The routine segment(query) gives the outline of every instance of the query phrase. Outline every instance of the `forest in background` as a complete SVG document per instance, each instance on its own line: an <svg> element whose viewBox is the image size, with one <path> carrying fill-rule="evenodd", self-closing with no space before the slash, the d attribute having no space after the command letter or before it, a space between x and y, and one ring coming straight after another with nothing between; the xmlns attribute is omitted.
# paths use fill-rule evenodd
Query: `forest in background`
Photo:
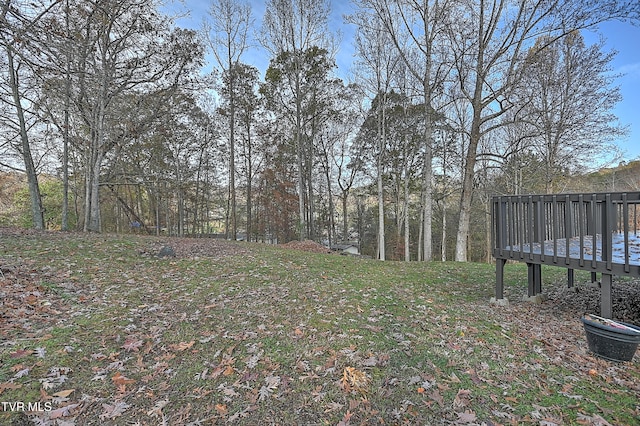
<svg viewBox="0 0 640 426"><path fill-rule="evenodd" d="M5 0L0 5L0 138L0 224L93 232L139 232L183 236L209 236L275 242L309 239L325 243L357 242L363 254L386 260L487 260L488 200L494 194L512 194L639 190L638 162L622 163L613 143L626 133L611 111L621 97L609 64L616 53L604 51L602 41L588 46L580 33L610 19L638 22L640 5L622 1L460 1L354 0L354 13L345 19L357 27L352 80L339 79L335 63L338 36L329 26L330 1L268 0L260 29L254 26L250 2L214 0L199 32L175 26L175 18L160 12L160 4L150 0L42 1ZM248 61L248 47L258 42L271 62L264 75Z"/></svg>
<svg viewBox="0 0 640 426"><path fill-rule="evenodd" d="M617 166L603 169L584 175L567 176L564 187L570 192L613 192L640 191L640 159L626 163L622 162ZM0 172L0 226L30 228L34 226L29 211L29 195L25 174L16 172ZM375 197L370 194L363 197L359 194L367 194L367 188L357 188L355 199L347 205L349 241L358 247L364 255L375 256L377 231L375 228L377 208ZM56 176L42 176L41 184L46 229L59 230L62 216L62 183ZM446 212L438 211L435 216L434 229L435 233L434 244L437 254L442 255L442 219L446 214L448 218L448 229L445 235L450 235L444 244L445 252L443 257L437 255L436 260L452 260L453 256L456 215L456 207L453 203ZM477 220L473 225L470 261L492 261L487 239L487 220ZM123 233L130 232L167 235L174 235L167 229L136 229L131 227L131 223L119 219L124 214L117 211L119 202L115 199L107 197L107 202L115 208L112 212L114 227L108 231ZM218 232L213 235L205 233L187 233L186 236L226 238L224 231L224 222L221 217L217 228L209 230ZM387 247L390 260L401 260L404 254L402 241L397 241L395 246L391 245ZM474 217L487 218L488 206L477 202L474 206ZM387 217L388 231L398 232L393 227L393 217ZM413 216L410 229L415 232L418 225L417 218ZM255 233L250 240L254 241L266 241ZM77 223L77 212L72 213L72 223ZM416 247L412 245L412 259L416 256ZM225 187L218 190L224 193ZM489 191L488 196L495 195ZM241 237L246 238L244 232Z"/></svg>

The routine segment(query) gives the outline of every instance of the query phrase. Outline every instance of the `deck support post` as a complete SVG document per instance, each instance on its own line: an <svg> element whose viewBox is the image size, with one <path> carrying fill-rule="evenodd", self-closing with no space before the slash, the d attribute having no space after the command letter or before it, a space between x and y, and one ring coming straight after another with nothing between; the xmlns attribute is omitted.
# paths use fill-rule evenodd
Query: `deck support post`
<svg viewBox="0 0 640 426"><path fill-rule="evenodd" d="M612 275L603 273L601 279L601 311L600 315L605 318L612 319L613 314L612 305Z"/></svg>
<svg viewBox="0 0 640 426"><path fill-rule="evenodd" d="M541 265L539 264L527 263L528 271L528 296L531 297L536 295L542 293L541 276Z"/></svg>
<svg viewBox="0 0 640 426"><path fill-rule="evenodd" d="M568 288L573 288L574 286L574 270L570 268L568 269L567 270L567 282Z"/></svg>
<svg viewBox="0 0 640 426"><path fill-rule="evenodd" d="M506 259L496 258L496 285L495 294L496 300L504 299L504 266L506 263Z"/></svg>

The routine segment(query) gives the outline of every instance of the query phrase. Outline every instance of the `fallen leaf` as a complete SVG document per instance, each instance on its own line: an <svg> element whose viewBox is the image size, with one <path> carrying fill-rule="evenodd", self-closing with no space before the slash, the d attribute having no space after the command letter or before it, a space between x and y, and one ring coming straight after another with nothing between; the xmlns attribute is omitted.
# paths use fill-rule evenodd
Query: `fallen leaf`
<svg viewBox="0 0 640 426"><path fill-rule="evenodd" d="M456 407L464 407L470 404L469 398L471 391L463 389L460 389L456 395L454 399L453 406Z"/></svg>
<svg viewBox="0 0 640 426"><path fill-rule="evenodd" d="M25 376L29 374L30 370L31 369L27 367L17 372L14 376L14 378L20 378Z"/></svg>
<svg viewBox="0 0 640 426"><path fill-rule="evenodd" d="M336 425L339 426L346 426L350 425L350 418L354 415L349 411L347 411L343 417L343 419Z"/></svg>
<svg viewBox="0 0 640 426"><path fill-rule="evenodd" d="M130 379L126 377L119 372L115 372L117 373L111 378L113 382L116 386L131 384L135 383L135 379Z"/></svg>
<svg viewBox="0 0 640 426"><path fill-rule="evenodd" d="M265 385L262 386L258 392L259 396L259 400L261 401L269 397L278 387L280 385L281 379L279 376L274 376L270 375L265 378Z"/></svg>
<svg viewBox="0 0 640 426"><path fill-rule="evenodd" d="M341 409L344 405L337 402L331 402L326 405L325 413L328 413Z"/></svg>
<svg viewBox="0 0 640 426"><path fill-rule="evenodd" d="M133 338L127 338L122 348L130 352L131 351L139 351L139 349L144 343L144 341Z"/></svg>
<svg viewBox="0 0 640 426"><path fill-rule="evenodd" d="M54 397L65 398L72 394L75 390L76 389L68 389L70 390L65 390L57 392L51 395L51 397Z"/></svg>
<svg viewBox="0 0 640 426"><path fill-rule="evenodd" d="M68 417L73 415L73 411L80 405L78 404L71 404L66 406L53 410L48 413L49 419L58 419L62 417Z"/></svg>
<svg viewBox="0 0 640 426"><path fill-rule="evenodd" d="M161 410L170 402L167 400L160 400L162 401L157 401L152 409L147 412L148 417L149 416L162 416L162 412Z"/></svg>
<svg viewBox="0 0 640 426"><path fill-rule="evenodd" d="M438 389L435 389L429 396L429 398L436 402L440 407L443 407L444 405L444 399L442 395L440 393Z"/></svg>
<svg viewBox="0 0 640 426"><path fill-rule="evenodd" d="M224 416L228 414L228 410L226 405L222 404L217 404L216 403L215 408L219 415Z"/></svg>
<svg viewBox="0 0 640 426"><path fill-rule="evenodd" d="M234 368L232 366L228 365L224 370L222 374L224 376L229 376L234 374L235 372Z"/></svg>
<svg viewBox="0 0 640 426"><path fill-rule="evenodd" d="M112 405L102 403L103 413L98 417L103 420L106 419L112 419L120 416L131 406L123 401L119 401Z"/></svg>
<svg viewBox="0 0 640 426"><path fill-rule="evenodd" d="M461 383L461 381L453 371L449 376L450 382L455 383Z"/></svg>
<svg viewBox="0 0 640 426"><path fill-rule="evenodd" d="M341 384L344 391L347 392L354 390L361 393L367 393L367 387L369 384L369 377L363 372L356 369L352 367L345 367L343 371L343 376L341 379Z"/></svg>
<svg viewBox="0 0 640 426"><path fill-rule="evenodd" d="M457 412L458 419L455 424L467 424L472 423L476 421L476 416L474 412L464 411L466 412Z"/></svg>
<svg viewBox="0 0 640 426"><path fill-rule="evenodd" d="M11 358L17 359L20 358L33 354L35 352L32 350L19 350L10 354Z"/></svg>
<svg viewBox="0 0 640 426"><path fill-rule="evenodd" d="M1 395L4 390L11 390L20 389L22 386L22 384L17 384L9 382L5 382L0 384L0 393Z"/></svg>
<svg viewBox="0 0 640 426"><path fill-rule="evenodd" d="M179 351L184 351L191 348L194 344L196 340L193 340L189 342L181 342L178 344L174 344L169 346L174 350Z"/></svg>

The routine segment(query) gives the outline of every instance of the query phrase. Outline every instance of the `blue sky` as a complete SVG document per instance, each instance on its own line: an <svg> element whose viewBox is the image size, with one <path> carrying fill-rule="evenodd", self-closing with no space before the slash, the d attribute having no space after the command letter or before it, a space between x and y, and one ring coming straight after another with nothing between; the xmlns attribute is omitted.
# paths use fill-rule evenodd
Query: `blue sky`
<svg viewBox="0 0 640 426"><path fill-rule="evenodd" d="M612 63L613 73L618 74L623 74L615 83L620 86L623 99L614 110L621 124L629 127L629 135L623 140L618 140L617 144L622 152L624 160L640 159L640 46L640 26L633 26L627 23L617 22L611 22L599 26L599 32L605 39L607 49L614 50L618 52ZM351 1L332 1L331 24L335 28L339 28L343 35L343 42L336 58L339 72L343 78L348 75L353 58L353 49L351 45L351 38L354 30L343 21L342 16L351 12ZM190 10L190 16L185 19L178 20L178 25L195 28L200 26L210 4L210 0L182 0L180 7L184 10ZM246 61L263 71L267 68L269 59L263 51L256 47L253 51L248 53ZM259 0L250 0L254 18L258 28L265 9L265 1ZM588 43L597 41L599 36L595 33L587 32L584 36Z"/></svg>
<svg viewBox="0 0 640 426"><path fill-rule="evenodd" d="M623 125L629 126L629 136L624 140L618 142L619 148L625 152L624 160L640 159L640 46L640 26L634 26L630 24L618 22L611 22L601 25L599 29L605 39L607 48L618 52L612 63L613 74L623 74L616 82L620 87L623 98L614 111Z"/></svg>

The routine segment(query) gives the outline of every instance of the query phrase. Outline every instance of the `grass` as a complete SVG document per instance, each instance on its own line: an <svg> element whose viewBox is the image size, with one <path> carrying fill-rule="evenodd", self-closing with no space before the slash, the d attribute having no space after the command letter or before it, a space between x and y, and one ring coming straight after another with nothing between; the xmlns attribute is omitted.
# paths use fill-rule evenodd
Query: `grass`
<svg viewBox="0 0 640 426"><path fill-rule="evenodd" d="M0 412L0 424L38 418L42 423L55 425L60 419L72 424L319 424L541 424L633 424L639 422L640 365L637 357L630 363L610 363L589 355L577 312L556 309L551 301L539 306L518 302L526 288L526 266L510 263L505 270L505 292L513 303L507 308L488 304L494 290L495 267L486 264L381 262L333 255L314 254L257 244L128 236L0 232L0 265L6 270L1 289L8 295L4 306L0 352L0 401L50 402L54 411L33 413ZM544 268L545 286L564 280L566 272L562 268ZM160 243L176 246L178 258L153 257ZM576 280L588 281L588 274L577 274ZM19 302L28 304L29 310L21 311Z"/></svg>

